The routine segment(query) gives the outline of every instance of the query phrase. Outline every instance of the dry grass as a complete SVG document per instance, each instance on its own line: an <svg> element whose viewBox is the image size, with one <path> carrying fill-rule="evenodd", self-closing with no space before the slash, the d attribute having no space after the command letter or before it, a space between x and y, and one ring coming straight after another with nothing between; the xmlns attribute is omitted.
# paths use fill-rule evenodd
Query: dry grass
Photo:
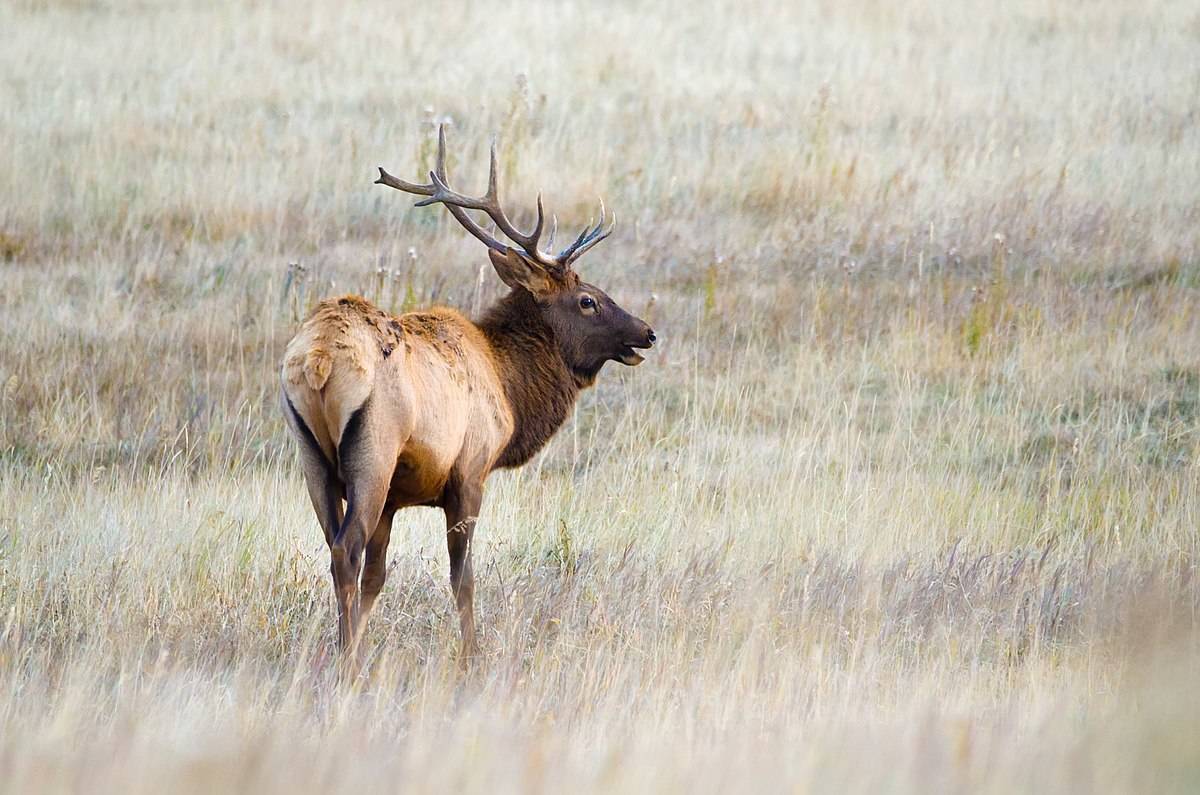
<svg viewBox="0 0 1200 795"><path fill-rule="evenodd" d="M502 13L468 2L384 5L9 3L0 40L0 790L25 791L716 791L1195 790L1200 784L1200 583L1195 579L1200 520L1200 75L1193 4L940 4L509 4ZM662 350L638 370L608 371L549 449L527 468L492 480L477 550L486 663L461 676L438 516L418 509L407 514L370 635L370 673L357 689L334 686L328 564L275 403L275 364L298 315L323 294L357 290L396 310L437 300L472 309L498 293L477 244L446 220L370 183L377 163L408 177L430 158L432 123L448 117L464 183L480 180L487 133L501 131L512 198L529 200L539 186L565 225L583 222L600 192L623 222L583 271L662 331Z"/></svg>

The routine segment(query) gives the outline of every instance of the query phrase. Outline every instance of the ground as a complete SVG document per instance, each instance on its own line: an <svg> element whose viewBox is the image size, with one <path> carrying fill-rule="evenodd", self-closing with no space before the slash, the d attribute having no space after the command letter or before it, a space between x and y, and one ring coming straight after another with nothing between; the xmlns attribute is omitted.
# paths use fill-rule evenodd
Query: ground
<svg viewBox="0 0 1200 795"><path fill-rule="evenodd" d="M1200 582L1200 192L1200 14L1193 3L504 3L100 3L15 0L0 30L0 790L11 791L719 791L1193 791L1200 786ZM501 293L481 246L441 212L374 184L376 165L409 180L431 166L437 123L449 123L451 175L466 190L483 190L489 136L499 134L506 203L528 224L538 190L564 230L582 227L600 195L619 218L615 235L579 262L581 273L652 324L662 341L638 369L610 365L547 450L523 469L491 479L475 548L483 660L462 673L439 515L415 508L397 518L391 573L367 639L367 672L352 686L336 684L328 558L277 404L277 363L298 319L321 297L353 290L394 311L440 302L474 312Z"/></svg>

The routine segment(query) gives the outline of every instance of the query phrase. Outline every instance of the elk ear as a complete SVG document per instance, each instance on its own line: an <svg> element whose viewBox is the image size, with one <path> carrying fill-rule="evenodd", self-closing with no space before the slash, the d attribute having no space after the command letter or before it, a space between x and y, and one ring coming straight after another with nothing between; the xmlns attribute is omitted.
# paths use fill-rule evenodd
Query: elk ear
<svg viewBox="0 0 1200 795"><path fill-rule="evenodd" d="M506 248L504 255L489 248L488 254L494 268L504 283L513 288L521 287L537 297L544 297L556 291L557 286L552 277L541 267L533 263L520 253L511 248Z"/></svg>

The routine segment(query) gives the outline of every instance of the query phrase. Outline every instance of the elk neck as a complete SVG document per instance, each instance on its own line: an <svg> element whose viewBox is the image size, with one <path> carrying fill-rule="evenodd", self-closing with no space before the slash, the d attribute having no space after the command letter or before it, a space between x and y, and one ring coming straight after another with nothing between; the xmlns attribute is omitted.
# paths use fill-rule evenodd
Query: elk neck
<svg viewBox="0 0 1200 795"><path fill-rule="evenodd" d="M497 462L497 467L510 467L522 465L541 449L567 418L580 391L591 384L595 375L573 372L563 358L553 331L545 322L533 297L523 290L516 289L490 307L477 325L487 338L493 349L497 370L514 419L513 434Z"/></svg>

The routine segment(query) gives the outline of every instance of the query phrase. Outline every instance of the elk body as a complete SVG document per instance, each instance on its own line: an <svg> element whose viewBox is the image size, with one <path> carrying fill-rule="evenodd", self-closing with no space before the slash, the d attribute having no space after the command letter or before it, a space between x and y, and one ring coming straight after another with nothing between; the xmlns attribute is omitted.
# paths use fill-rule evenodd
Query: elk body
<svg viewBox="0 0 1200 795"><path fill-rule="evenodd" d="M604 227L603 205L599 222L556 255L539 248L545 219L539 195L534 231L524 235L508 220L499 203L495 146L492 147L488 192L478 199L454 192L447 184L444 129L440 131L437 162L428 184L406 183L380 169L379 184L426 197L417 206L441 203L468 231L486 245L493 268L511 290L476 322L444 306L393 317L356 295L322 301L287 346L282 367L282 404L289 428L298 440L307 490L331 551L331 571L338 612L338 639L343 652L356 645L386 577L386 559L394 514L404 506L440 506L445 514L451 588L459 611L464 657L476 653L471 546L487 478L494 469L524 465L565 421L580 391L592 384L606 361L637 365L656 338L648 324L624 311L601 290L580 280L571 264L612 232ZM468 211L483 211L515 246L500 242L476 223Z"/></svg>

